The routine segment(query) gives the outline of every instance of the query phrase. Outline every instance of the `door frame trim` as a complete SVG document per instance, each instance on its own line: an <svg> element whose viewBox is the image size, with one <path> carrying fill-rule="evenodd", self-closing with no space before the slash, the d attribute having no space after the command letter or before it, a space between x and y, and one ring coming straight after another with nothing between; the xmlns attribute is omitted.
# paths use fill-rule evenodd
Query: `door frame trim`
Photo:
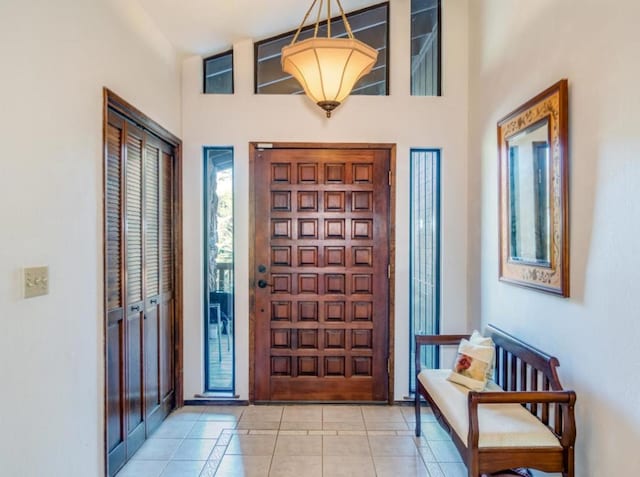
<svg viewBox="0 0 640 477"><path fill-rule="evenodd" d="M395 338L395 273L396 237L396 144L392 143L323 143L301 142L279 142L251 141L249 145L249 252L249 374L249 402L255 402L255 285L256 277L254 252L255 248L255 196L254 192L255 182L255 153L261 149L339 149L343 150L354 149L374 149L388 151L390 160L389 167L391 174L389 188L389 264L390 268L389 279L389 319L388 342L388 403L394 403L394 385L395 379L394 364L395 350L394 346Z"/></svg>
<svg viewBox="0 0 640 477"><path fill-rule="evenodd" d="M174 295L175 306L174 327L174 378L175 408L184 406L183 385L183 228L182 145L181 139L173 134L162 126L108 88L103 87L103 126L102 179L102 207L100 211L101 223L102 276L98 285L102 287L103 300L102 304L103 326L103 373L103 441L104 475L108 473L107 408L107 313L105 273L106 265L105 219L104 215L106 196L105 192L107 151L108 113L111 109L171 145L175 151L174 190L175 212L173 221L174 233L174 284L175 288Z"/></svg>

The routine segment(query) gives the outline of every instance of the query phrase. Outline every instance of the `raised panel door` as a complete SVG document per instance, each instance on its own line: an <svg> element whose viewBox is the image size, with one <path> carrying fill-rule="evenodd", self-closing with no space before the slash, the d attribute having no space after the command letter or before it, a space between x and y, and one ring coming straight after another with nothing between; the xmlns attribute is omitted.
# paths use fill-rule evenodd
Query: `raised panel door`
<svg viewBox="0 0 640 477"><path fill-rule="evenodd" d="M256 401L277 400L383 401L388 399L388 384L389 280L387 274L389 259L389 217L390 195L388 179L390 160L388 151L372 149L271 149L256 151L254 162L255 278L255 352L254 397Z"/></svg>

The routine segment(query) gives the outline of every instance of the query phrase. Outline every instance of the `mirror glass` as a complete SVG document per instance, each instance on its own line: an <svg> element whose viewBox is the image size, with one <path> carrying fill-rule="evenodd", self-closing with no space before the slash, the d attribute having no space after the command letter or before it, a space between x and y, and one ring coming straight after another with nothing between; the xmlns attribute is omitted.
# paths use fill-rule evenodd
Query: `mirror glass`
<svg viewBox="0 0 640 477"><path fill-rule="evenodd" d="M549 119L544 118L507 139L508 161L508 177L509 261L532 264L545 267L551 267L550 234L550 192Z"/></svg>

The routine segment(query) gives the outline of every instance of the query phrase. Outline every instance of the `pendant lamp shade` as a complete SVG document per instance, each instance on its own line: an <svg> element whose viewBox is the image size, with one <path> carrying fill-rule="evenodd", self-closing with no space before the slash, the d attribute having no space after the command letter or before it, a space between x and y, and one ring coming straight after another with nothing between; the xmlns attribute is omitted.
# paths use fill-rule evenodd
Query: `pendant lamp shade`
<svg viewBox="0 0 640 477"><path fill-rule="evenodd" d="M292 75L302 86L306 94L317 104L326 111L327 117L331 117L331 112L348 96L359 79L370 72L377 59L378 54L377 50L354 38L341 6L338 2L349 38L318 38L317 36L297 42L298 33L294 38L293 42L282 49L282 67L283 71ZM319 26L316 22L316 33ZM330 25L327 33L330 35Z"/></svg>

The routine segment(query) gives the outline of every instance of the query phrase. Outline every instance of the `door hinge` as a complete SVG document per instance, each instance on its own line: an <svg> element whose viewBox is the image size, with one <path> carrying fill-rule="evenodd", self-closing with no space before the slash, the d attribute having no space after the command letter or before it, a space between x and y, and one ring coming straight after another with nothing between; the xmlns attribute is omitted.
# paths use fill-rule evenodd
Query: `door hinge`
<svg viewBox="0 0 640 477"><path fill-rule="evenodd" d="M389 280L391 277L391 266L389 263L387 271L387 276Z"/></svg>
<svg viewBox="0 0 640 477"><path fill-rule="evenodd" d="M391 362L389 357L387 360L387 371L390 376L391 373Z"/></svg>
<svg viewBox="0 0 640 477"><path fill-rule="evenodd" d="M388 185L391 186L392 184L392 172L390 169L388 172Z"/></svg>

